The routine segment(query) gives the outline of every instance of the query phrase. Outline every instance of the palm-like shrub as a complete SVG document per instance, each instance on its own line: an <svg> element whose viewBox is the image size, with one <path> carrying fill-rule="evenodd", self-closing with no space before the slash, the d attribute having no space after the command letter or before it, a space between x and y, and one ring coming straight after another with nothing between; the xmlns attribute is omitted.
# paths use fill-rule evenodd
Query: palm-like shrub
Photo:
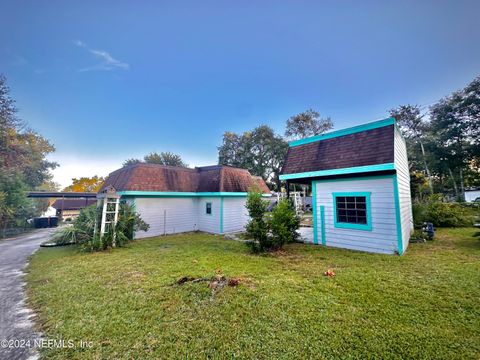
<svg viewBox="0 0 480 360"><path fill-rule="evenodd" d="M59 229L52 237L53 242L60 244L74 243L82 245L82 248L87 251L98 251L110 248L114 245L120 247L124 246L133 239L136 231L148 231L149 225L143 221L132 205L125 203L121 203L119 209L118 220L115 226L110 226L104 235L100 236L99 231L95 231L95 223L99 224L101 217L101 209L94 205L84 208L79 215L74 221L72 226Z"/></svg>

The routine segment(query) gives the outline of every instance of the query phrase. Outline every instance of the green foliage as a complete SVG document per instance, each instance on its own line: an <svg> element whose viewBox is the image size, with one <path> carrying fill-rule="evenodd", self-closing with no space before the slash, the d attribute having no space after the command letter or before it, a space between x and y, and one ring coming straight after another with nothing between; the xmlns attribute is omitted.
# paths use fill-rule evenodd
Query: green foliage
<svg viewBox="0 0 480 360"><path fill-rule="evenodd" d="M100 237L99 233L95 231L95 223L100 224L101 213L101 209L94 205L84 208L76 219L71 227L66 227L58 230L52 237L52 241L58 244L74 243L81 244L84 251L101 251L113 247L114 243L118 247L123 247L134 238L135 231L148 231L149 225L142 220L138 213L135 212L134 207L126 203L121 203L120 205L117 223L115 227L109 227L104 235Z"/></svg>
<svg viewBox="0 0 480 360"><path fill-rule="evenodd" d="M222 144L219 148L219 164L232 166L246 169L250 171L253 175L260 176L272 187L280 190L280 183L279 176L285 156L288 150L288 143L280 136L276 135L273 129L266 125L261 125L250 131L239 134L228 132L224 133Z"/></svg>
<svg viewBox="0 0 480 360"><path fill-rule="evenodd" d="M418 225L424 222L429 222L433 223L435 227L459 227L472 225L471 219L465 212L461 204L453 203L448 203L443 201L441 195L432 195L423 200L417 200L412 203L412 208L414 223Z"/></svg>
<svg viewBox="0 0 480 360"><path fill-rule="evenodd" d="M255 191L249 191L247 198L246 207L249 213L250 219L246 227L247 235L253 239L253 241L247 243L253 252L263 252L271 247L271 242L268 236L268 228L267 223L265 220L265 214L268 206L268 202L262 199L262 193Z"/></svg>
<svg viewBox="0 0 480 360"><path fill-rule="evenodd" d="M152 152L144 156L143 160L133 158L125 160L122 165L125 167L130 165L142 163L153 164L158 164L168 166L185 167L189 167L183 160L180 155L169 152L162 152L158 153L156 152Z"/></svg>
<svg viewBox="0 0 480 360"><path fill-rule="evenodd" d="M281 248L284 244L293 242L298 239L299 235L297 231L300 225L300 219L296 214L290 201L286 199L282 199L273 210L270 218L268 222L271 233L272 246L275 248Z"/></svg>
<svg viewBox="0 0 480 360"><path fill-rule="evenodd" d="M50 169L55 168L57 164L46 160L46 156L54 151L54 147L44 138L28 127L16 114L15 100L10 95L10 91L6 83L6 78L0 74L0 226L5 228L8 223L23 222L29 217L35 215L38 209L33 201L26 198L26 191L35 189L51 179Z"/></svg>
<svg viewBox="0 0 480 360"><path fill-rule="evenodd" d="M296 215L293 209L291 202L285 199L280 201L274 209L271 214L266 214L267 208L269 203L262 199L262 194L256 191L250 191L248 195L246 207L249 212L250 219L246 227L247 235L254 240L247 244L253 252L263 252L281 249L284 244L292 242L296 240L298 236L297 230L300 224L300 220Z"/></svg>
<svg viewBox="0 0 480 360"><path fill-rule="evenodd" d="M332 129L333 129L333 123L329 117L325 118L320 118L320 113L312 109L308 109L308 110L291 117L287 120L285 134L287 138L295 139L299 139L317 135L322 134Z"/></svg>

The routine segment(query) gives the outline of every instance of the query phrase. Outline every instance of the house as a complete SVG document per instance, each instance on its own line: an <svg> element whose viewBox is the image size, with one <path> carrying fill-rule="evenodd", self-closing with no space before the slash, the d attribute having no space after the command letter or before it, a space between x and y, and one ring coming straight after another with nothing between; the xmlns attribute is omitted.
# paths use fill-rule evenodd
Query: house
<svg viewBox="0 0 480 360"><path fill-rule="evenodd" d="M65 221L70 221L75 219L79 215L81 210L86 207L92 205L96 203L96 199L58 199L50 206L56 210L56 216L61 217Z"/></svg>
<svg viewBox="0 0 480 360"><path fill-rule="evenodd" d="M257 188L267 196L271 193L262 178L251 175L247 170L221 165L192 168L176 167L141 163L128 166L112 172L107 178L102 188L99 192L99 198L106 192L114 193L122 200L134 205L136 210L142 218L150 227L148 231L136 233L136 238L141 238L167 234L186 232L197 230L212 233L219 234L242 231L248 220L248 213L245 207L248 190L253 187Z"/></svg>
<svg viewBox="0 0 480 360"><path fill-rule="evenodd" d="M466 189L464 193L466 202L473 202L480 198L480 188L472 188L470 189Z"/></svg>
<svg viewBox="0 0 480 360"><path fill-rule="evenodd" d="M403 254L408 246L410 234L413 228L408 163L406 145L393 117L370 123L290 142L288 151L280 178L288 183L312 184L313 229L312 243L377 253Z"/></svg>

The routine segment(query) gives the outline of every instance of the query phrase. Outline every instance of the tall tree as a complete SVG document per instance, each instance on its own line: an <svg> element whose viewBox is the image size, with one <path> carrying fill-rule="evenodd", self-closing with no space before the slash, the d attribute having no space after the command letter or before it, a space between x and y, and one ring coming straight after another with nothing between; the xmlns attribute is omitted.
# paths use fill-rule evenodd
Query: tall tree
<svg viewBox="0 0 480 360"><path fill-rule="evenodd" d="M429 168L427 164L427 158L424 144L429 125L424 120L425 114L422 114L421 107L418 105L412 105L408 104L406 105L402 105L392 109L389 111L390 115L396 119L404 136L406 139L409 150L411 164L415 164L418 157L417 155L417 147L421 150L420 160L428 180L430 192L433 193L433 188L432 179Z"/></svg>
<svg viewBox="0 0 480 360"><path fill-rule="evenodd" d="M33 215L35 211L34 203L26 198L26 190L34 190L52 178L50 171L58 165L53 162L47 161L45 157L55 149L50 142L34 131L28 128L25 122L18 118L14 100L10 95L10 91L4 76L0 75L0 224L5 228L8 222Z"/></svg>
<svg viewBox="0 0 480 360"><path fill-rule="evenodd" d="M288 146L287 142L280 136L276 135L272 129L266 125L261 125L251 131L244 132L243 134L237 134L225 131L222 144L219 148L219 164L233 166L247 169L254 175L260 176L272 187L280 188L280 184L279 175Z"/></svg>
<svg viewBox="0 0 480 360"><path fill-rule="evenodd" d="M96 175L92 177L88 177L72 178L72 185L68 186L69 187L64 188L64 191L79 192L98 192L102 186L105 180L103 177L99 177Z"/></svg>
<svg viewBox="0 0 480 360"><path fill-rule="evenodd" d="M453 182L457 197L464 198L464 173L466 169L471 169L473 163L480 159L480 77L477 77L462 90L456 91L449 96L442 99L430 108L432 133L435 138L436 150L438 154L437 158L441 160L441 166L446 168ZM460 192L457 187L454 174L457 174L460 182Z"/></svg>
<svg viewBox="0 0 480 360"><path fill-rule="evenodd" d="M144 156L144 162L152 164L159 164L168 166L189 167L182 159L180 155L169 152L163 152L157 153L156 151Z"/></svg>
<svg viewBox="0 0 480 360"><path fill-rule="evenodd" d="M322 134L329 130L333 129L333 123L329 117L325 118L320 118L320 113L312 109L308 109L308 110L293 116L288 119L286 124L285 137L292 139L298 139L316 135Z"/></svg>

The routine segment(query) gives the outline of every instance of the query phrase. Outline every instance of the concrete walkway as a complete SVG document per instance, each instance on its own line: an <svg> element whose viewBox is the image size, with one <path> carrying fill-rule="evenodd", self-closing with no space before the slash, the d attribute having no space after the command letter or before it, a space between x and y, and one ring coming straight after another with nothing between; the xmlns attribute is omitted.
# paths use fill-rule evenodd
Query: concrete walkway
<svg viewBox="0 0 480 360"><path fill-rule="evenodd" d="M24 289L25 283L23 278L24 270L27 265L29 256L33 254L39 247L40 244L48 240L49 236L55 229L41 229L9 239L0 240L0 359L34 359L39 358L33 344L34 340L40 336L33 329L33 324L32 320L34 316L33 312L26 307L26 295ZM11 348L9 343L5 348L5 340L20 341ZM26 345L28 340L30 340L30 347Z"/></svg>

